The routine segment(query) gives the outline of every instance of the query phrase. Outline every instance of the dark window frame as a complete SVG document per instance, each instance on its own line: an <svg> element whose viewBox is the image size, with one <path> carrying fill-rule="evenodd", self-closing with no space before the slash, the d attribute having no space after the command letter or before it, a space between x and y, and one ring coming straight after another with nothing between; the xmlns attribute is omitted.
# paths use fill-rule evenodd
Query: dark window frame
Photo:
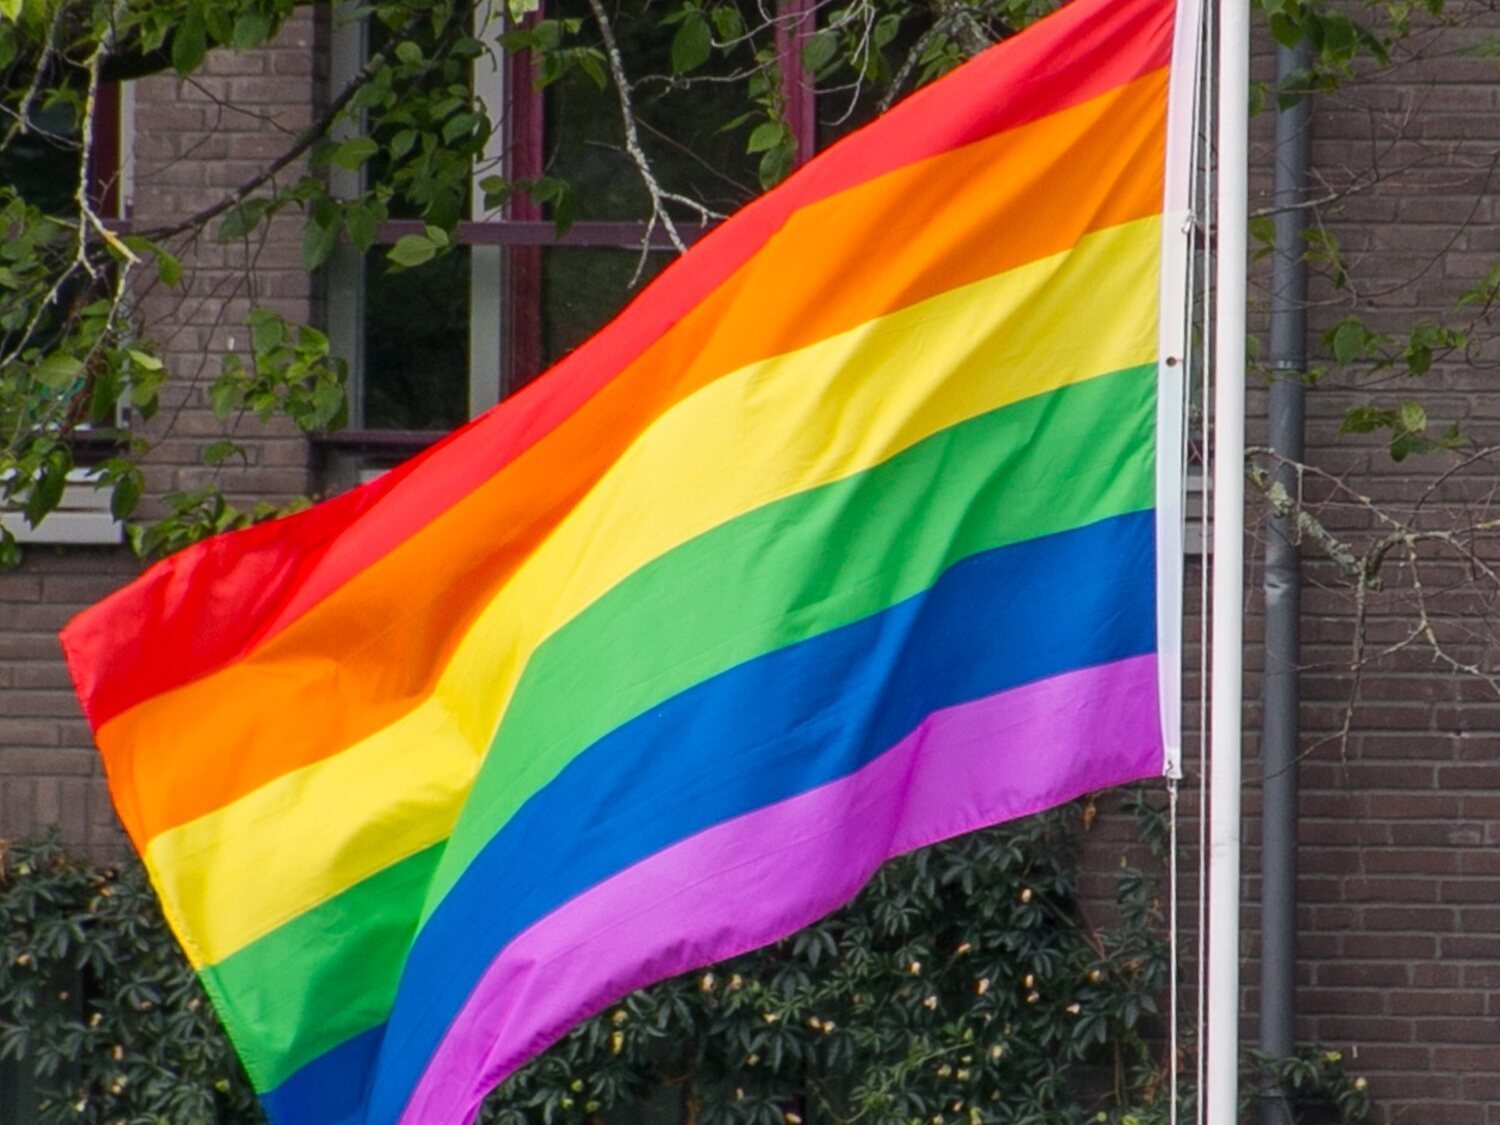
<svg viewBox="0 0 1500 1125"><path fill-rule="evenodd" d="M456 246L503 248L507 251L499 314L507 328L500 351L501 399L541 372L542 362L542 253L551 247L583 247L640 251L644 245L653 250L672 251L671 238L662 229L649 230L646 221L579 220L560 235L535 202L519 192L497 216L460 221L452 237ZM814 0L778 0L775 39L777 63L784 85L784 115L796 141L795 166L810 160L817 147L817 88L802 59L802 45L815 20ZM545 91L536 88L524 55L512 56L503 79L505 101L498 119L505 132L503 144L506 173L512 178L535 179L544 173L546 136ZM440 439L447 430L374 428L360 425L314 439L323 465L339 486L355 483L358 474L338 467L353 458L365 473L394 464ZM397 219L381 224L375 245L391 245L404 235L423 233L421 221ZM689 245L711 228L692 223L678 223L678 234Z"/></svg>

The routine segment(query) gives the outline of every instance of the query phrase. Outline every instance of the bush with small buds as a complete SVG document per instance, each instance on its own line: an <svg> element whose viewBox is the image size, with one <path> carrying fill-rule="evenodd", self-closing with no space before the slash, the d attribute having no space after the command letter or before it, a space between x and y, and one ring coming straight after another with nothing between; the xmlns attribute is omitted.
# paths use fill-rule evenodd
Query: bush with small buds
<svg viewBox="0 0 1500 1125"><path fill-rule="evenodd" d="M248 1123L262 1120L252 1092L196 978L167 929L156 900L138 864L100 868L71 857L53 840L24 844L0 843L0 1067L7 1061L28 1075L33 1105L17 1109L42 1125L97 1122Z"/></svg>
<svg viewBox="0 0 1500 1125"><path fill-rule="evenodd" d="M640 1106L693 1125L816 1125L857 1119L879 1125L915 1122L1153 1125L1166 1122L1169 1088L1161 1010L1170 972L1157 880L1131 867L1121 867L1109 924L1089 925L1077 901L1075 841L1093 820L1072 806L913 853L886 866L849 907L775 945L634 993L574 1030L490 1097L482 1115L487 1125L594 1125ZM136 865L99 869L67 856L54 842L0 845L0 1055L32 1074L38 1123L199 1122L239 1125L263 1121L246 1080ZM1333 1105L1344 1125L1365 1121L1369 1099L1332 1054L1315 1053L1279 1075L1299 1099ZM1147 855L1165 844L1159 812L1142 792L1132 799Z"/></svg>

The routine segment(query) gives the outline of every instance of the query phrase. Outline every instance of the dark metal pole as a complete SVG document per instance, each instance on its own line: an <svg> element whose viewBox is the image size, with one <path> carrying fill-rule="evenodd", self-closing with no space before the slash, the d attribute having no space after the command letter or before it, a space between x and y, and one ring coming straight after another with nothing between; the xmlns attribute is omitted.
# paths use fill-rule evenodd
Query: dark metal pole
<svg viewBox="0 0 1500 1125"><path fill-rule="evenodd" d="M1266 623L1261 760L1263 791L1261 873L1260 1048L1273 1059L1287 1059L1295 1053L1296 877L1299 728L1300 560L1288 519L1274 518L1267 538L1264 585ZM1297 462L1303 458L1304 384L1301 377L1306 368L1306 271L1302 256L1307 219L1305 210L1293 208L1276 212L1269 329L1269 360L1273 371L1268 403L1269 445L1280 456ZM1304 200L1310 156L1310 103L1307 95L1277 116L1274 177L1275 204L1283 209ZM1270 1081L1261 1090L1261 1125L1292 1125L1288 1090ZM1276 69L1278 84L1309 65L1306 44L1294 49L1279 48ZM1294 497L1298 486L1292 470L1277 465L1274 475Z"/></svg>

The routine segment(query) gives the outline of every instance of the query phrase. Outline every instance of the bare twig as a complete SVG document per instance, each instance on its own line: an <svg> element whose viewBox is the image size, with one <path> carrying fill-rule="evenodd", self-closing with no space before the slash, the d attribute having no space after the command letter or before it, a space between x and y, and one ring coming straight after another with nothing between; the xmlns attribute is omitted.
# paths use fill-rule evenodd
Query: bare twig
<svg viewBox="0 0 1500 1125"><path fill-rule="evenodd" d="M935 23L921 34L908 52L892 81L889 88L879 101L879 109L882 113L888 110L906 86L923 54L939 32L939 24Z"/></svg>
<svg viewBox="0 0 1500 1125"><path fill-rule="evenodd" d="M47 35L30 81L14 115L13 120L0 144L0 150L9 145L16 137L29 131L31 110L40 92L50 65L56 53L56 44L60 25L68 9L65 4L58 4L48 25Z"/></svg>
<svg viewBox="0 0 1500 1125"><path fill-rule="evenodd" d="M650 198L651 209L632 286L640 279L648 259L651 235L658 224L662 226L678 253L685 253L686 247L667 208L667 203L677 203L696 212L703 225L724 217L695 200L662 188L640 143L631 94L631 85L624 68L623 60L611 22L600 0L588 0L602 37L611 75L620 103L626 150Z"/></svg>
<svg viewBox="0 0 1500 1125"><path fill-rule="evenodd" d="M1300 537L1305 537L1315 542L1347 578L1361 586L1373 579L1366 571L1364 563L1349 546L1339 539L1287 492L1286 488L1261 466L1250 463L1246 470L1248 482L1266 498L1273 512L1280 517L1293 519Z"/></svg>
<svg viewBox="0 0 1500 1125"><path fill-rule="evenodd" d="M90 231L97 233L103 242L118 256L133 265L139 264L140 258L111 231L104 224L93 207L89 195L89 167L92 158L96 113L102 63L106 53L106 43L102 38L92 53L86 66L88 81L81 124L81 144L79 158L79 175L75 198L80 213L80 224L78 234L77 263L93 280L98 280L98 272L89 260L88 251Z"/></svg>

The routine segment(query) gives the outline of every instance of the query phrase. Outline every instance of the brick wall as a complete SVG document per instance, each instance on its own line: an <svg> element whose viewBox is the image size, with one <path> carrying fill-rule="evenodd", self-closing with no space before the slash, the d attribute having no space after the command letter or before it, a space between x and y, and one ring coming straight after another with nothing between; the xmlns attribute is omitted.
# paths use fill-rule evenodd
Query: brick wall
<svg viewBox="0 0 1500 1125"><path fill-rule="evenodd" d="M136 574L139 566L125 548L36 548L18 573L0 573L0 837L25 835L55 824L67 841L105 855L121 844L89 732L70 689L55 634L69 618ZM318 92L313 66L315 26L303 13L290 21L274 46L246 53L215 53L189 85L168 74L136 82L132 221L143 229L167 225L212 203L260 169L310 122ZM184 281L175 291L152 286L140 294L140 311L174 374L156 418L142 428L158 444L147 461L148 507L166 493L200 487L215 473L201 464L201 448L226 432L205 406L205 389L226 350L245 346L244 315L253 303L273 306L288 316L306 321L314 312L312 283L300 267L300 225L291 217L254 242L222 246L210 239L183 247ZM218 478L232 498L269 498L298 496L309 490L307 442L286 429L268 431L251 422L241 428L248 436L248 465L230 464Z"/></svg>
<svg viewBox="0 0 1500 1125"><path fill-rule="evenodd" d="M1480 677L1456 673L1421 639L1350 674L1354 599L1328 562L1310 556L1303 599L1303 744L1300 877L1300 1038L1340 1049L1356 1073L1367 1075L1385 1121L1425 1125L1496 1125L1500 1118L1500 816L1500 694ZM1329 228L1348 253L1353 288L1376 308L1371 326L1396 332L1417 316L1440 317L1497 259L1495 158L1500 149L1500 70L1465 51L1497 29L1493 14L1471 5L1455 11L1464 26L1421 38L1418 58L1381 81L1317 100L1314 121L1314 164L1330 191L1373 176L1379 185L1351 195L1331 211ZM1370 396L1333 380L1308 396L1307 460L1341 477L1380 507L1430 528L1456 528L1486 517L1500 477L1493 460L1483 460L1431 493L1441 463L1417 457L1396 465L1377 442L1337 434L1345 407ZM1495 663L1493 595L1457 553L1426 547L1418 571L1439 640L1459 660ZM1500 438L1500 388L1483 362L1495 356L1493 341L1478 353L1479 366L1450 361L1429 381L1376 388L1377 399L1422 398L1438 430L1457 420L1485 445ZM1413 571L1392 560L1383 592L1370 596L1367 638L1372 649L1390 648L1409 636L1420 611ZM1383 530L1363 506L1320 482L1309 482L1309 494L1331 499L1320 512L1329 525L1362 549ZM1312 344L1346 313L1346 295L1325 285L1313 288ZM1262 654L1254 647L1246 654L1253 730ZM1256 981L1255 935L1247 935L1245 981ZM1254 847L1247 854L1247 898L1258 895ZM1492 561L1500 551L1491 535L1477 553ZM1252 843L1258 838L1253 814L1246 827ZM1258 793L1251 792L1246 811L1258 811Z"/></svg>

